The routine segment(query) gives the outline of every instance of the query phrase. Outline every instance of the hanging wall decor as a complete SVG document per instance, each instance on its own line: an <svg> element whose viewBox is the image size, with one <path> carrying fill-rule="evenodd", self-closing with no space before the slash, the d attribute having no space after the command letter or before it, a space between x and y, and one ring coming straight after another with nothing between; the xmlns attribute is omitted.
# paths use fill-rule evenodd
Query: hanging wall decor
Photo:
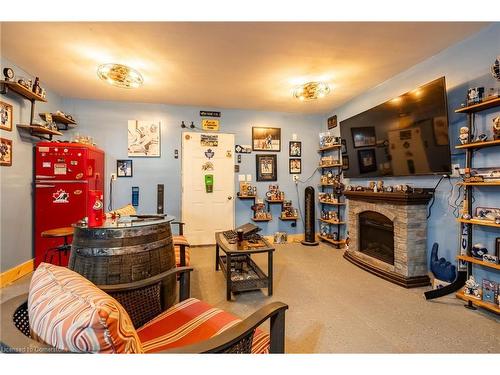
<svg viewBox="0 0 500 375"><path fill-rule="evenodd" d="M301 159L297 158L292 158L290 159L289 160L289 173L292 174L301 174Z"/></svg>
<svg viewBox="0 0 500 375"><path fill-rule="evenodd" d="M160 157L161 129L160 122L156 121L148 121L128 120L128 157Z"/></svg>
<svg viewBox="0 0 500 375"><path fill-rule="evenodd" d="M12 141L7 139L1 138L0 139L0 166L11 166L12 164Z"/></svg>
<svg viewBox="0 0 500 375"><path fill-rule="evenodd" d="M281 149L281 128L253 127L252 127L252 149L255 151L275 151L279 152Z"/></svg>
<svg viewBox="0 0 500 375"><path fill-rule="evenodd" d="M132 160L117 160L117 177L132 177L133 175L133 165Z"/></svg>
<svg viewBox="0 0 500 375"><path fill-rule="evenodd" d="M289 144L289 156L292 157L301 157L301 142L297 141L290 141Z"/></svg>
<svg viewBox="0 0 500 375"><path fill-rule="evenodd" d="M277 155L269 154L256 154L256 167L257 181L277 181Z"/></svg>
<svg viewBox="0 0 500 375"><path fill-rule="evenodd" d="M10 131L12 130L13 118L12 119L13 113L13 108L10 104L0 101L0 129L3 130Z"/></svg>

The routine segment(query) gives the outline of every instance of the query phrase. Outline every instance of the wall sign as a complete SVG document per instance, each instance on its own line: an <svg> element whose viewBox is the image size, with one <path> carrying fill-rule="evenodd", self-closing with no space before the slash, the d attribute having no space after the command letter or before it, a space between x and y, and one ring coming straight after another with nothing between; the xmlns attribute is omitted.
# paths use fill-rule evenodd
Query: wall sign
<svg viewBox="0 0 500 375"><path fill-rule="evenodd" d="M220 121L217 119L202 119L202 128L203 130L218 131L219 129Z"/></svg>
<svg viewBox="0 0 500 375"><path fill-rule="evenodd" d="M200 140L201 146L206 147L217 147L218 145L218 135L206 134L201 134Z"/></svg>
<svg viewBox="0 0 500 375"><path fill-rule="evenodd" d="M208 149L204 154L205 154L206 158L210 160L213 156L214 158L214 151L212 149Z"/></svg>
<svg viewBox="0 0 500 375"><path fill-rule="evenodd" d="M200 111L200 117L221 117L221 112L215 111Z"/></svg>
<svg viewBox="0 0 500 375"><path fill-rule="evenodd" d="M327 119L327 123L328 129L331 129L337 127L337 117L335 114Z"/></svg>

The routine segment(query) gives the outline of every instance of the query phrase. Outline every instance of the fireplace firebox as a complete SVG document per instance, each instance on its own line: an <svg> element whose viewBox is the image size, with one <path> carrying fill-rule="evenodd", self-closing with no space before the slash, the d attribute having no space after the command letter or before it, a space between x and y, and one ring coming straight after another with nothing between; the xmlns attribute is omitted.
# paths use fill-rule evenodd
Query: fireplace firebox
<svg viewBox="0 0 500 375"><path fill-rule="evenodd" d="M384 215L373 211L367 211L359 213L360 252L389 264L394 265L394 226L392 221Z"/></svg>

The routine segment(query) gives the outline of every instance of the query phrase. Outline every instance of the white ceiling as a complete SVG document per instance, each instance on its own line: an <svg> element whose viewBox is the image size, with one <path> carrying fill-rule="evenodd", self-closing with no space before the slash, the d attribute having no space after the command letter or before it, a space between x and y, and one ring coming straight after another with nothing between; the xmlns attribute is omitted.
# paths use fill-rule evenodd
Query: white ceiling
<svg viewBox="0 0 500 375"><path fill-rule="evenodd" d="M310 113L326 113L359 94L478 31L488 24L471 22L451 23L419 22L397 23L315 22L232 23L214 22L186 23L165 22L155 23L99 23L95 22L69 23L5 23L1 24L1 43L2 54L25 70L40 77L41 82L66 97L191 105L203 107L240 108ZM112 87L97 78L96 69L100 63L116 62L132 66L143 74L145 82L142 88L131 90ZM294 86L312 80L325 80L334 88L328 97L312 102L301 102L291 96Z"/></svg>

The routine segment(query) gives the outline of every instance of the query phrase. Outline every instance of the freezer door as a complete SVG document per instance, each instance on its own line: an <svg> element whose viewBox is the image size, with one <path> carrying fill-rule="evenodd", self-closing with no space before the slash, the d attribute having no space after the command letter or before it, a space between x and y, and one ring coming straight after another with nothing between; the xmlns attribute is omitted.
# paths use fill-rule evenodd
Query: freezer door
<svg viewBox="0 0 500 375"><path fill-rule="evenodd" d="M88 186L87 182L66 182L56 183L51 181L35 182L35 218L34 233L35 255L35 268L40 262L45 261L65 266L67 265L70 253L62 254L62 260L60 263L57 254L52 259L46 258L47 250L63 244L64 238L42 238L41 235L43 231L64 227L69 227L74 223L86 216L85 212ZM72 237L68 237L69 243L71 243Z"/></svg>
<svg viewBox="0 0 500 375"><path fill-rule="evenodd" d="M37 146L35 150L35 180L43 181L56 180L86 180L88 172L86 163L88 150L82 147L65 147L57 146Z"/></svg>

